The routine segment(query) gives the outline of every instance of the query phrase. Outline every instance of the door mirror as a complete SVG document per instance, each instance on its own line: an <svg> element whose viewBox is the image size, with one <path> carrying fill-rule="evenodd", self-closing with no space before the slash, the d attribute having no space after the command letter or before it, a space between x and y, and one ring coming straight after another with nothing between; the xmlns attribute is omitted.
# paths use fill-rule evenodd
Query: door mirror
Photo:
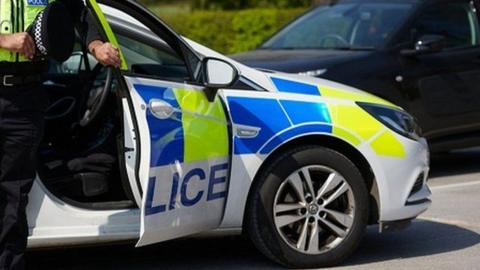
<svg viewBox="0 0 480 270"><path fill-rule="evenodd" d="M442 51L445 47L446 39L444 36L440 35L424 35L420 39L419 38L415 44L415 49L411 50L404 50L400 53L405 56L410 56L426 54L431 53L436 53Z"/></svg>
<svg viewBox="0 0 480 270"><path fill-rule="evenodd" d="M418 52L425 52L427 53L438 52L442 51L445 47L445 43L446 39L444 36L438 35L424 35L426 36L422 36L416 43L415 46L415 50Z"/></svg>
<svg viewBox="0 0 480 270"><path fill-rule="evenodd" d="M238 80L239 74L238 70L230 63L224 60L220 59L207 57L203 59L202 63L203 67L204 82L206 87L216 89L222 88L226 88L232 86Z"/></svg>

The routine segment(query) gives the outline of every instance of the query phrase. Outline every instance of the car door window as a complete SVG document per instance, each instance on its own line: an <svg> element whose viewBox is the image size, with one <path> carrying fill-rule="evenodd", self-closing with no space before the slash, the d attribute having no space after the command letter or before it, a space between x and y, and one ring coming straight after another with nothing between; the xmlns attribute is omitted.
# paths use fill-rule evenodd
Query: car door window
<svg viewBox="0 0 480 270"><path fill-rule="evenodd" d="M445 37L446 41L445 48L451 48L473 46L479 45L479 26L478 19L474 5L471 1L456 1L458 2L444 3L439 3L431 5L424 10L417 19L413 29L416 39L426 35L440 35Z"/></svg>
<svg viewBox="0 0 480 270"><path fill-rule="evenodd" d="M127 72L137 76L144 76L179 82L192 81L189 71L183 57L173 49L170 45L140 22L132 17L120 11L116 11L123 15L114 17L107 15L107 19L110 24L119 44L121 50L124 56L128 68Z"/></svg>
<svg viewBox="0 0 480 270"><path fill-rule="evenodd" d="M81 42L80 38L77 38L72 54L67 60L63 62L59 62L52 60L49 61L49 68L48 75L78 75L82 71L86 70L85 66L84 55L82 48ZM98 63L94 57L90 54L88 54L88 59L91 66L93 66Z"/></svg>
<svg viewBox="0 0 480 270"><path fill-rule="evenodd" d="M167 44L153 38L150 39L146 38L140 40L131 36L121 34L117 34L117 38L128 66L128 71L136 75L144 75L167 79L175 81L189 81L189 75L188 70L184 62Z"/></svg>

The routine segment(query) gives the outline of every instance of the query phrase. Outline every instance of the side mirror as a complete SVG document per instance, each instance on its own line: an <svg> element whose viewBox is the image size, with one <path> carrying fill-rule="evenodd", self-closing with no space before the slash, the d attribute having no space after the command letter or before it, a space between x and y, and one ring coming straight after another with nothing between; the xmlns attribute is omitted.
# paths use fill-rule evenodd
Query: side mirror
<svg viewBox="0 0 480 270"><path fill-rule="evenodd" d="M405 56L412 56L432 53L436 53L442 51L445 47L446 39L444 36L440 35L425 35L420 38L420 40L419 38L415 44L415 49L411 50L402 50L401 54Z"/></svg>
<svg viewBox="0 0 480 270"><path fill-rule="evenodd" d="M445 47L445 43L446 39L444 36L438 35L426 35L422 37L416 42L415 46L415 50L419 51L428 52L438 52L442 51Z"/></svg>
<svg viewBox="0 0 480 270"><path fill-rule="evenodd" d="M215 89L231 87L238 80L239 74L238 69L230 63L224 60L215 58L206 57L202 61L204 81L205 87Z"/></svg>

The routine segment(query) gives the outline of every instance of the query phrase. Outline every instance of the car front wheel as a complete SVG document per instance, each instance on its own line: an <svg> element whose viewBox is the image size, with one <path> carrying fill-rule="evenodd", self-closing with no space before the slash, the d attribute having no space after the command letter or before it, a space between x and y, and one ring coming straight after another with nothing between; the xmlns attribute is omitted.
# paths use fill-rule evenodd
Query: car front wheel
<svg viewBox="0 0 480 270"><path fill-rule="evenodd" d="M257 248L269 258L288 267L301 268L326 267L338 264L351 254L356 248L361 240L367 226L369 206L368 192L361 174L356 166L347 158L338 152L327 148L316 146L305 146L294 149L275 159L263 172L253 185L247 209L246 229Z"/></svg>

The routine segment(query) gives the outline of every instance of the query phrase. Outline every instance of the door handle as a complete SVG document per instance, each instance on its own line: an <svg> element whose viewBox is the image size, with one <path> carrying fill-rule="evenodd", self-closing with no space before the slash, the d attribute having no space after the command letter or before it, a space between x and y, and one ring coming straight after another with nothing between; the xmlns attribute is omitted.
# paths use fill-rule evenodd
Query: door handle
<svg viewBox="0 0 480 270"><path fill-rule="evenodd" d="M63 84L57 83L51 80L50 80L43 82L44 87L45 86L49 86L63 88L67 88L67 85Z"/></svg>
<svg viewBox="0 0 480 270"><path fill-rule="evenodd" d="M158 99L152 99L149 103L149 109L155 117L156 117L161 120L165 120L172 117L174 113L178 111L178 109L175 109L172 105L165 101Z"/></svg>

